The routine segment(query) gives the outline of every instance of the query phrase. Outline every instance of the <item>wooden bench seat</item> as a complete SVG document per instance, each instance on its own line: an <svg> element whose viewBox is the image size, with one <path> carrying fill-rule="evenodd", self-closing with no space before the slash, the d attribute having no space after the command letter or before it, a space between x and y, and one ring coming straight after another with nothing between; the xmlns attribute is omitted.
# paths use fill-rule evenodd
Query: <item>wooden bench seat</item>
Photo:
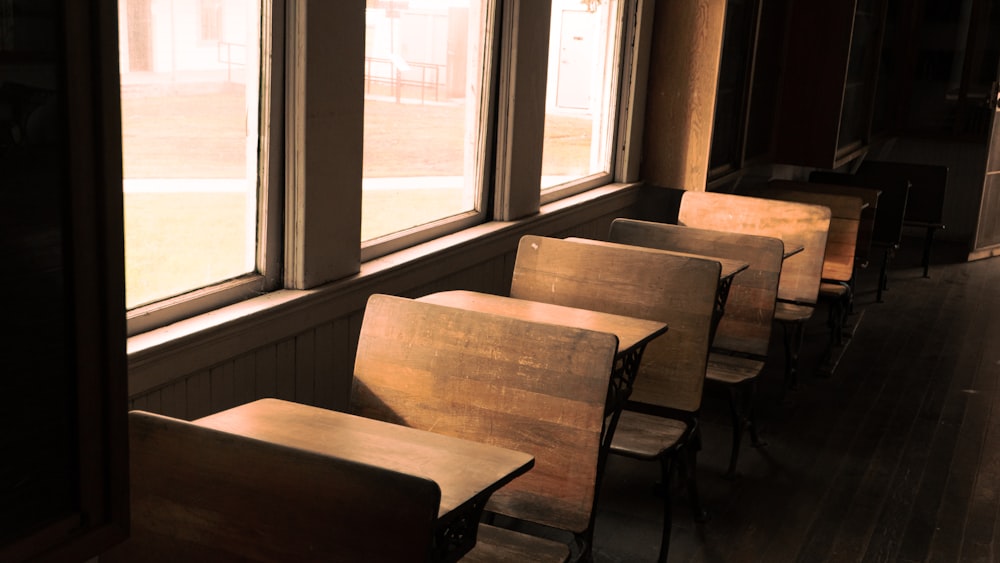
<svg viewBox="0 0 1000 563"><path fill-rule="evenodd" d="M805 322L810 318L818 299L831 214L830 209L822 206L739 195L688 191L683 194L678 217L678 224L698 228L780 238L787 248L803 247L802 251L782 263L777 289L774 319L783 325L785 337L784 344L786 359L785 388L793 388L797 382L798 357L804 335Z"/></svg>
<svg viewBox="0 0 1000 563"><path fill-rule="evenodd" d="M688 477L687 484L697 518L703 513L698 497L694 468L698 436L696 418L701 405L714 308L722 266L718 261L691 256L683 256L654 249L602 241L526 236L521 239L515 263L510 295L516 298L581 308L663 322L670 327L667 333L649 342L642 356L630 400L612 435L611 453L660 462L661 476L667 492L676 460ZM660 560L665 560L669 551L671 502L670 494L664 494L664 525L661 537ZM630 410L672 419L652 427ZM655 432L665 424L671 432Z"/></svg>
<svg viewBox="0 0 1000 563"><path fill-rule="evenodd" d="M777 238L617 218L611 225L609 240L661 249L698 253L707 253L727 259L739 260L748 264L747 269L736 276L731 284L724 314L715 333L706 368L707 381L728 386L733 415L733 438L728 475L735 475L743 429L749 430L754 445L761 445L754 422L752 401L756 379L762 371L769 347L779 279L783 265L784 243Z"/></svg>
<svg viewBox="0 0 1000 563"><path fill-rule="evenodd" d="M490 563L524 561L549 562L564 562L569 560L571 554L568 545L555 541L487 524L480 524L476 547L460 560L466 563Z"/></svg>
<svg viewBox="0 0 1000 563"><path fill-rule="evenodd" d="M495 492L489 499L486 509L497 514L580 535L591 527L605 402L618 340L614 335L551 324L545 324L385 295L372 295L365 310L356 357L351 402L352 411L363 416L521 451L536 456L533 469ZM489 538L505 538L506 534L487 532L469 556L474 558L502 552L502 547L489 545Z"/></svg>

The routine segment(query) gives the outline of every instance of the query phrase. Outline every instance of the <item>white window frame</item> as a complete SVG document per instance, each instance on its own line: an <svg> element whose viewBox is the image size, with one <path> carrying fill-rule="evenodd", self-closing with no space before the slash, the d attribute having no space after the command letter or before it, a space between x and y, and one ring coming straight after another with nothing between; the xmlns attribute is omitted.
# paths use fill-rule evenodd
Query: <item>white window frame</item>
<svg viewBox="0 0 1000 563"><path fill-rule="evenodd" d="M634 41L637 21L636 16L638 6L642 0L621 0L613 44L619 47L614 54L612 82L616 85L616 90L612 95L614 106L609 113L611 123L608 171L592 174L550 187L541 189L540 201L542 205L581 193L616 181L620 182L627 181L617 163L625 161L625 144L621 140L627 130L629 117L627 95L632 77Z"/></svg>
<svg viewBox="0 0 1000 563"><path fill-rule="evenodd" d="M263 0L261 7L261 62L260 71L258 176L256 268L257 272L132 309L126 313L127 334L131 336L281 288L281 256L280 247L282 234L280 229L282 201L283 137L284 123L283 108L284 86L281 80L274 78L283 76L284 60L284 0Z"/></svg>
<svg viewBox="0 0 1000 563"><path fill-rule="evenodd" d="M481 58L483 83L480 89L479 134L474 156L478 173L474 209L362 242L360 260L364 262L489 221L489 199L493 185L491 181L493 168L489 160L493 146L496 99L495 70L498 63L496 55L499 42L498 17L503 0L482 0L482 8L485 21L485 34L490 43L481 47L488 52Z"/></svg>
<svg viewBox="0 0 1000 563"><path fill-rule="evenodd" d="M637 52L637 29L651 29L653 0L624 0L619 35L619 89L611 173L597 175L541 192L541 150L543 137L547 59L536 55L548 52L551 5L548 0L495 0L490 17L493 53L485 63L497 84L483 89L487 110L482 112L482 201L479 211L462 214L361 244L360 230L362 186L365 0L265 0L262 11L261 93L257 268L260 274L248 275L128 312L128 335L137 334L279 289L313 289L327 283L359 275L363 262L484 223L514 221L537 214L543 204L611 183L637 181L641 147L641 109L644 105L643 75L649 52Z"/></svg>

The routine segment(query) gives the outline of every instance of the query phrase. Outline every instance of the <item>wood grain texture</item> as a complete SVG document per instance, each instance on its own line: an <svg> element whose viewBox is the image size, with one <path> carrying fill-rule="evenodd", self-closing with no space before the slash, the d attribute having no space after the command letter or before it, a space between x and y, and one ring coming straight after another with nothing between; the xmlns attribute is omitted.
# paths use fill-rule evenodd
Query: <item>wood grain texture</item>
<svg viewBox="0 0 1000 563"><path fill-rule="evenodd" d="M712 353L709 358L708 373L711 380L733 385L756 378L763 371L765 361L757 359L722 353Z"/></svg>
<svg viewBox="0 0 1000 563"><path fill-rule="evenodd" d="M808 182L799 182L787 180L772 180L765 186L754 191L752 195L787 201L825 206L830 209L831 215L822 272L822 279L846 283L852 279L862 210L865 204L862 198L856 195L834 193L808 189Z"/></svg>
<svg viewBox="0 0 1000 563"><path fill-rule="evenodd" d="M440 495L439 487L431 480L245 437L150 413L135 411L129 414L130 432L132 531L129 541L101 556L101 561L202 562L251 561L427 561Z"/></svg>
<svg viewBox="0 0 1000 563"><path fill-rule="evenodd" d="M648 84L642 177L650 184L690 190L703 190L707 179L725 16L725 3L717 0L696 0L688 2L656 2Z"/></svg>
<svg viewBox="0 0 1000 563"><path fill-rule="evenodd" d="M569 548L566 544L482 523L479 528L476 546L460 560L464 563L493 563L505 561L532 561L538 563L561 563L568 560L570 556Z"/></svg>
<svg viewBox="0 0 1000 563"><path fill-rule="evenodd" d="M724 314L718 325L712 346L716 348L766 357L770 342L774 310L783 259L783 242L777 238L618 218L612 225L608 240L622 243L736 259L748 263L747 269L735 276L731 284Z"/></svg>
<svg viewBox="0 0 1000 563"><path fill-rule="evenodd" d="M369 417L526 452L536 457L534 469L493 494L487 508L506 515L576 532L587 529L593 507L599 444L608 385L617 342L613 335L465 310L383 295L373 295L367 305L358 348L351 404L353 412Z"/></svg>
<svg viewBox="0 0 1000 563"><path fill-rule="evenodd" d="M860 197L865 205L862 210L858 231L858 238L856 250L859 265L865 265L872 258L871 250L878 207L878 201L881 194L879 189L857 186L831 184L812 179L812 177L821 178L814 171L809 182L798 182L798 189L855 196Z"/></svg>
<svg viewBox="0 0 1000 563"><path fill-rule="evenodd" d="M703 253L699 253L668 249L660 249L642 245L626 245L629 246L638 246L664 252L672 255L690 258L705 259L719 263L720 267L719 281L730 279L747 269L748 265L745 261L727 258ZM618 244L622 244L617 242L600 240L594 238L566 237L565 240L573 242L580 242L599 245Z"/></svg>
<svg viewBox="0 0 1000 563"><path fill-rule="evenodd" d="M632 317L623 316L586 309L582 309L470 291L455 290L435 293L417 299L418 301L507 316L529 321L561 325L607 333L615 335L618 341L618 354L621 355L631 349L642 345L664 333L668 328L665 323Z"/></svg>
<svg viewBox="0 0 1000 563"><path fill-rule="evenodd" d="M626 410L622 414L611 450L618 454L651 461L659 459L663 454L676 446L687 434L690 428L688 423L678 419Z"/></svg>
<svg viewBox="0 0 1000 563"><path fill-rule="evenodd" d="M511 297L581 308L665 322L670 328L666 334L654 340L646 347L631 397L632 401L694 412L700 407L709 342L712 315L721 267L717 261L677 255L652 249L613 243L580 242L527 235L520 241L511 290Z"/></svg>
<svg viewBox="0 0 1000 563"><path fill-rule="evenodd" d="M830 222L830 209L820 206L719 193L695 192L685 192L682 198L678 220L680 225L781 238L786 247L802 246L804 250L783 263L778 289L778 298L783 300L816 304Z"/></svg>
<svg viewBox="0 0 1000 563"><path fill-rule="evenodd" d="M263 399L193 421L198 425L246 437L424 477L435 481L441 487L440 516L444 517L470 498L497 482L509 480L510 472L520 473L531 465L531 455L471 441L460 441L451 437L301 404L274 399Z"/></svg>

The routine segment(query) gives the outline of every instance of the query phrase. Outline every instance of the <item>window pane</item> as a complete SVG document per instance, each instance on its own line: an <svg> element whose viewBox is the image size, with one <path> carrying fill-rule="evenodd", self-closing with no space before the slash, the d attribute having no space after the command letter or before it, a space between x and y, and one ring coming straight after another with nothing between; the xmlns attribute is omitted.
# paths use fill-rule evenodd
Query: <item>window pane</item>
<svg viewBox="0 0 1000 563"><path fill-rule="evenodd" d="M365 92L362 233L363 242L478 208L481 179L480 121L486 29L484 21L489 0L370 0L367 15L365 66Z"/></svg>
<svg viewBox="0 0 1000 563"><path fill-rule="evenodd" d="M553 0L548 61L545 128L541 185L544 189L596 174L610 173L618 85L617 70L618 58L619 0Z"/></svg>
<svg viewBox="0 0 1000 563"><path fill-rule="evenodd" d="M125 222L126 304L130 309L255 271L256 237L260 5L252 0L128 0L119 2Z"/></svg>

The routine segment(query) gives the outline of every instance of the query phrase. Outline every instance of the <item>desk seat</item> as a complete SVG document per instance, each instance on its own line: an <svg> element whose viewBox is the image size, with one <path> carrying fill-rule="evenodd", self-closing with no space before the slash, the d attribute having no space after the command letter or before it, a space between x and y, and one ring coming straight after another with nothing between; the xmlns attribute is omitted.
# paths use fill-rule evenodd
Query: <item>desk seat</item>
<svg viewBox="0 0 1000 563"><path fill-rule="evenodd" d="M492 563L511 562L562 563L568 561L571 554L568 546L561 543L499 527L480 523L476 547L460 560L465 563Z"/></svg>
<svg viewBox="0 0 1000 563"><path fill-rule="evenodd" d="M757 377L764 367L765 362L759 359L720 353L714 353L709 356L708 368L715 380L732 385L736 385Z"/></svg>

